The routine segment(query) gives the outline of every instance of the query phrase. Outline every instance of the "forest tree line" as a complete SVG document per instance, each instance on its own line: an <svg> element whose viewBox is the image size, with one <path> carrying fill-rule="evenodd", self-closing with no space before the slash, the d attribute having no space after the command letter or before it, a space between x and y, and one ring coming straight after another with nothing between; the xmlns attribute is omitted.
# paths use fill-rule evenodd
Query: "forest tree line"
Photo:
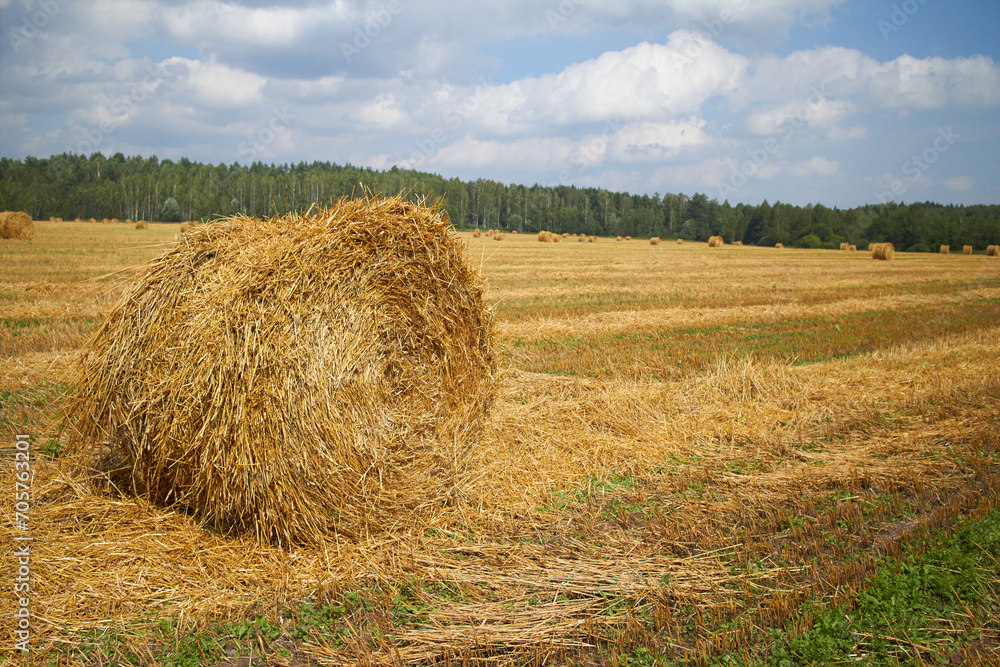
<svg viewBox="0 0 1000 667"><path fill-rule="evenodd" d="M765 201L758 205L720 202L702 193L640 195L595 188L507 184L485 179L468 182L423 172L396 168L382 171L327 162L288 164L217 165L117 154L108 157L96 152L90 156L70 154L19 160L0 158L0 210L23 210L36 219L113 218L158 221L203 220L240 213L259 217L307 209L315 203L328 204L342 196L367 190L385 195L403 193L412 200L444 198L451 222L457 229L488 228L532 233L541 230L592 235L675 238L704 241L713 235L747 244L837 248L842 241L862 247L871 242L891 241L898 250L936 251L939 245L984 247L1000 243L1000 205L877 204L848 209L829 208L819 203L801 206Z"/></svg>

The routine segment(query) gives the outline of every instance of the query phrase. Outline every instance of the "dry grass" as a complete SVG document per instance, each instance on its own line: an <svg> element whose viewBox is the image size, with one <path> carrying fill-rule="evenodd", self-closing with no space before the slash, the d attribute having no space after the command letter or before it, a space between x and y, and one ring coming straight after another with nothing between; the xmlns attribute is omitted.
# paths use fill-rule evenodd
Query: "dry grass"
<svg viewBox="0 0 1000 667"><path fill-rule="evenodd" d="M792 250L778 258L768 249L748 247L738 253L709 253L702 244L668 245L652 254L641 244L569 244L555 256L528 236L498 244L461 234L486 279L487 299L497 304L503 373L478 446L461 459L462 493L451 503L287 550L207 529L190 513L90 485L70 457L35 461L32 495L34 658L76 664L110 664L114 654L71 659L56 653L95 642L146 655L177 642L214 622L263 617L290 630L298 602L347 608L331 635L291 645L298 659L330 664L603 664L654 641L666 659L706 664L723 650L751 650L810 600L830 600L863 586L879 555L894 555L913 534L961 515L978 516L1000 498L995 421L1000 399L995 363L1000 347L996 316L1000 283L988 262L947 262L930 255L900 253L892 263L860 262L839 252ZM142 236L125 229L39 223L35 242L14 247L0 273L7 318L35 322L104 315L129 284L81 282L163 252L152 243L175 243L173 225L154 225ZM59 398L35 399L40 386L70 382L83 337L60 337L49 352L20 347L21 336L11 336L0 382L3 398L5 443L31 418L37 444L57 435L43 427L58 416ZM787 360L744 354L719 331L726 326L758 334L760 346L772 332L824 317L844 325L819 335L848 340L859 322L886 323L869 351L803 362L801 337L791 336ZM526 370L582 339L587 351L561 375ZM707 363L683 370L665 365L687 343L708 348ZM913 313L924 333L911 338L897 325L899 313ZM150 641L161 619L176 624L177 639ZM179 240L197 246L214 225ZM0 484L13 488L13 466L4 465ZM215 350L214 337L201 334L200 350ZM9 595L0 602L0 616L13 614ZM970 323L952 331L943 324L963 317ZM4 494L0 506L10 516L13 496ZM367 603L347 606L348 594L361 595Z"/></svg>
<svg viewBox="0 0 1000 667"><path fill-rule="evenodd" d="M341 200L332 208L263 220L235 217L196 229L176 249L143 267L84 352L72 407L74 432L69 451L90 457L111 482L159 504L184 507L209 525L287 544L303 540L322 541L329 531L355 535L371 522L393 522L400 509L431 508L460 494L462 464L492 401L495 371L492 317L483 300L481 279L469 266L438 211L392 199Z"/></svg>
<svg viewBox="0 0 1000 667"><path fill-rule="evenodd" d="M876 260L892 260L895 255L895 250L892 243L877 243L872 245L872 258Z"/></svg>
<svg viewBox="0 0 1000 667"><path fill-rule="evenodd" d="M25 240L30 241L34 238L35 232L35 228L34 223L29 215L23 212L4 211L6 212L0 212L0 239L11 240Z"/></svg>

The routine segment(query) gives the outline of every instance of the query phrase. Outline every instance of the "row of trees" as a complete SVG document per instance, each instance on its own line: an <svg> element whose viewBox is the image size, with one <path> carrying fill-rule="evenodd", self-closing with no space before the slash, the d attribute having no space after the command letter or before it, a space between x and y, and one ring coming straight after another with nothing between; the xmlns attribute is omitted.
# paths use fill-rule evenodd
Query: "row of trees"
<svg viewBox="0 0 1000 667"><path fill-rule="evenodd" d="M412 199L444 197L450 218L457 228L495 228L529 233L541 230L611 236L682 238L703 241L714 235L749 244L809 247L837 247L844 241L861 246L871 241L890 241L899 249L930 251L940 245L983 247L1000 242L1000 205L944 206L928 202L906 205L891 203L843 209L764 202L758 205L721 203L702 194L637 195L594 188L526 186L481 179L469 182L416 171L393 168L386 171L322 162L275 165L256 162L248 166L202 163L95 153L90 156L66 154L46 158L0 159L0 210L24 210L35 219L109 217L170 221L210 218L239 213L262 216L304 209L365 189L385 194L403 192Z"/></svg>

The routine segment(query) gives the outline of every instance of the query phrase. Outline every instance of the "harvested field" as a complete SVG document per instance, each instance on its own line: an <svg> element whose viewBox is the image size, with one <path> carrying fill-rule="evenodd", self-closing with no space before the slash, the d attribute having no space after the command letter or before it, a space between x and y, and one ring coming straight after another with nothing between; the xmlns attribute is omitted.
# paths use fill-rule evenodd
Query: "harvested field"
<svg viewBox="0 0 1000 667"><path fill-rule="evenodd" d="M91 484L60 449L59 421L80 351L131 281L125 269L204 235L154 223L141 235L126 226L36 222L33 244L10 244L0 275L2 372L3 488L13 490L16 434L31 434L31 499L26 532L32 537L32 658L40 664L249 664L328 665L521 664L744 664L769 652L771 629L810 629L818 613L866 589L880 568L920 546L928 531L987 516L1000 500L1000 374L1000 266L993 257L895 253L892 262L873 262L865 253L745 247L738 252L709 251L705 244L565 243L553 247L526 233L496 244L488 235L458 234L483 276L498 326L500 388L479 442L462 460L463 487L449 504L399 509L376 526L285 549L206 529L191 514ZM995 650L999 629L993 611L970 602L951 618L926 620L927 640L886 637L902 660L967 662ZM5 516L15 516L13 492L0 499ZM13 618L13 596L2 597L0 616Z"/></svg>

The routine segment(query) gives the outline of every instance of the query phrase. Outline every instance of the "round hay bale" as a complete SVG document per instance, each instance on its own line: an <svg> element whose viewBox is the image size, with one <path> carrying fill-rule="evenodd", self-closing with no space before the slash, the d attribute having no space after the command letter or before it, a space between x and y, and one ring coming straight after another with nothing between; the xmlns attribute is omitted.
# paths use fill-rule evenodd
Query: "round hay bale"
<svg viewBox="0 0 1000 667"><path fill-rule="evenodd" d="M88 221L90 223L96 223L96 219L94 218L89 218Z"/></svg>
<svg viewBox="0 0 1000 667"><path fill-rule="evenodd" d="M627 234L624 238L625 241L629 241L632 240L632 237L628 235Z"/></svg>
<svg viewBox="0 0 1000 667"><path fill-rule="evenodd" d="M623 240L623 237L621 236L617 236L615 240L619 242Z"/></svg>
<svg viewBox="0 0 1000 667"><path fill-rule="evenodd" d="M187 221L180 224L180 229L181 233L191 232L199 228L199 223L196 221Z"/></svg>
<svg viewBox="0 0 1000 667"><path fill-rule="evenodd" d="M846 242L842 242L839 247L841 251L845 251L849 250L850 244Z"/></svg>
<svg viewBox="0 0 1000 667"><path fill-rule="evenodd" d="M892 243L874 243L872 251L872 258L876 260L892 260L894 256L894 247Z"/></svg>
<svg viewBox="0 0 1000 667"><path fill-rule="evenodd" d="M734 241L733 244L735 246L743 246L743 242L741 241Z"/></svg>
<svg viewBox="0 0 1000 667"><path fill-rule="evenodd" d="M145 221L141 220L135 223L135 228L138 229L143 230L148 229L148 223Z"/></svg>
<svg viewBox="0 0 1000 667"><path fill-rule="evenodd" d="M74 222L79 223L80 223L83 221L79 218L75 218Z"/></svg>
<svg viewBox="0 0 1000 667"><path fill-rule="evenodd" d="M56 222L56 218L53 216L51 216L48 221L53 223Z"/></svg>
<svg viewBox="0 0 1000 667"><path fill-rule="evenodd" d="M512 230L511 233L513 235L517 235L518 233L518 231L516 230Z"/></svg>
<svg viewBox="0 0 1000 667"><path fill-rule="evenodd" d="M120 222L118 218L112 218L111 221L112 224L119 224L119 222Z"/></svg>
<svg viewBox="0 0 1000 667"><path fill-rule="evenodd" d="M475 229L472 234L473 237L476 238L480 238L481 236L481 232L478 230L480 229Z"/></svg>
<svg viewBox="0 0 1000 667"><path fill-rule="evenodd" d="M784 244L779 242L775 244L775 248L780 249L784 249Z"/></svg>
<svg viewBox="0 0 1000 667"><path fill-rule="evenodd" d="M125 224L131 225L135 223L134 222L131 218L127 218L125 222Z"/></svg>
<svg viewBox="0 0 1000 667"><path fill-rule="evenodd" d="M963 254L966 255L972 255L974 251L974 250L973 246L969 245L964 245L963 248Z"/></svg>
<svg viewBox="0 0 1000 667"><path fill-rule="evenodd" d="M721 236L712 236L709 240L708 244L710 248L723 247L725 242Z"/></svg>
<svg viewBox="0 0 1000 667"><path fill-rule="evenodd" d="M588 242L593 243L597 241L596 236L592 236L588 237Z"/></svg>
<svg viewBox="0 0 1000 667"><path fill-rule="evenodd" d="M651 237L650 242L650 244L655 246L660 244L660 238L658 237Z"/></svg>
<svg viewBox="0 0 1000 667"><path fill-rule="evenodd" d="M873 251L876 244L877 243L871 242L873 243L869 243L868 248L869 251Z"/></svg>
<svg viewBox="0 0 1000 667"><path fill-rule="evenodd" d="M581 242L585 242L587 239L586 235L581 235L578 237L578 241Z"/></svg>
<svg viewBox="0 0 1000 667"><path fill-rule="evenodd" d="M850 245L848 249L851 252L856 252L857 250L857 249L856 245Z"/></svg>
<svg viewBox="0 0 1000 667"><path fill-rule="evenodd" d="M684 243L684 239L683 238L679 238L676 240L676 244L681 245Z"/></svg>
<svg viewBox="0 0 1000 667"><path fill-rule="evenodd" d="M554 233L550 234L551 241L554 243L560 243L562 239L562 237L558 234Z"/></svg>
<svg viewBox="0 0 1000 667"><path fill-rule="evenodd" d="M104 218L102 221L103 224L110 224L111 222L111 220L107 218Z"/></svg>
<svg viewBox="0 0 1000 667"><path fill-rule="evenodd" d="M504 234L497 232L492 238L496 241L503 241L505 237Z"/></svg>
<svg viewBox="0 0 1000 667"><path fill-rule="evenodd" d="M550 240L548 232L543 230L538 233L537 240L540 242L549 242Z"/></svg>
<svg viewBox="0 0 1000 667"><path fill-rule="evenodd" d="M987 248L987 256L1000 256L1000 245L989 245Z"/></svg>
<svg viewBox="0 0 1000 667"><path fill-rule="evenodd" d="M561 238L567 238L571 235L568 233L562 233L561 236Z"/></svg>
<svg viewBox="0 0 1000 667"><path fill-rule="evenodd" d="M0 238L11 240L32 240L35 233L34 223L30 216L24 212L19 212L8 211L0 213Z"/></svg>
<svg viewBox="0 0 1000 667"><path fill-rule="evenodd" d="M484 283L439 209L419 206L397 197L341 200L331 207L262 220L238 216L204 226L184 242L146 265L83 352L69 414L74 431L68 450L91 461L112 459L128 473L132 490L156 503L184 508L212 528L283 544L324 539L332 530L354 536L367 527L405 520L406 513L438 511L444 503L460 500L465 464L496 393L495 322L484 297Z"/></svg>
<svg viewBox="0 0 1000 667"><path fill-rule="evenodd" d="M950 246L948 245L941 245L939 250L940 254L949 254L950 252Z"/></svg>

